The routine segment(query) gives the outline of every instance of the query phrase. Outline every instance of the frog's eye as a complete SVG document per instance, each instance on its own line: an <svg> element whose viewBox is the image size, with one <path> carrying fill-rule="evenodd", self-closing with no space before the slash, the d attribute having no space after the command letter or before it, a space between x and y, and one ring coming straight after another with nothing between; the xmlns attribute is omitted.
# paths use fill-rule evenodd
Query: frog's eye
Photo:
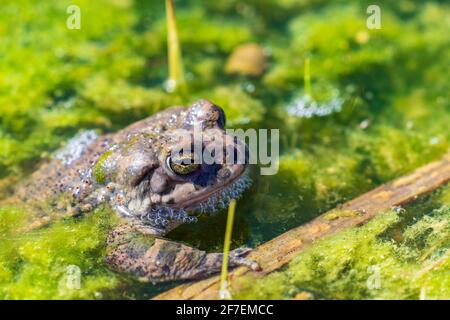
<svg viewBox="0 0 450 320"><path fill-rule="evenodd" d="M200 165L195 163L194 162L194 156L191 152L187 154L180 154L168 157L167 160L167 164L170 169L175 173L179 175L187 175L192 173L199 169Z"/></svg>

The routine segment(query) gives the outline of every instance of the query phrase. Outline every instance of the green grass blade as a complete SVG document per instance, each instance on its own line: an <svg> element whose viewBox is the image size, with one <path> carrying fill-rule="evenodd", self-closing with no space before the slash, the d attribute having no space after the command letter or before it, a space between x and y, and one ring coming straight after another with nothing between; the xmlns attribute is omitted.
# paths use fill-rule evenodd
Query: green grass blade
<svg viewBox="0 0 450 320"><path fill-rule="evenodd" d="M166 84L166 88L169 92L173 92L184 87L185 83L183 64L182 60L181 47L180 47L177 29L176 22L175 10L173 0L166 0L166 9L167 31L168 58L169 68L169 76Z"/></svg>
<svg viewBox="0 0 450 320"><path fill-rule="evenodd" d="M224 243L223 260L222 265L220 286L219 297L221 299L231 299L231 295L228 289L227 277L228 271L228 257L230 249L231 239L234 220L235 210L236 204L236 200L231 200L229 205L226 229Z"/></svg>

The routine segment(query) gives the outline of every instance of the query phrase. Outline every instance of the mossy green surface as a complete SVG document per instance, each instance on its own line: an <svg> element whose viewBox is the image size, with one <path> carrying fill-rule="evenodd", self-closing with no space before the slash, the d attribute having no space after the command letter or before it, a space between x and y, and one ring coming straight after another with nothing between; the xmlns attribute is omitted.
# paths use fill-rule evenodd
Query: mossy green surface
<svg viewBox="0 0 450 320"><path fill-rule="evenodd" d="M104 184L106 181L106 176L107 168L105 168L105 162L107 159L112 153L111 151L105 151L99 158L93 168L93 174L94 178L97 183Z"/></svg>
<svg viewBox="0 0 450 320"><path fill-rule="evenodd" d="M382 213L364 226L352 228L319 241L311 248L300 254L282 271L276 272L262 279L257 279L249 276L238 279L233 284L233 297L237 299L292 299L302 292L310 292L312 298L319 299L450 299L450 257L449 253L450 239L450 203L445 198L448 194L449 186L429 198L406 208Z"/></svg>
<svg viewBox="0 0 450 320"><path fill-rule="evenodd" d="M106 234L113 222L113 218L108 211L98 210L91 215L82 219L63 220L55 223L52 227L27 233L16 232L11 226L18 227L26 212L16 208L8 209L3 207L0 212L0 223L2 229L0 252L0 299L89 299L100 298L104 295L109 295L108 290L117 287L118 279L105 265L102 260L106 241ZM80 288L74 287L68 284L68 269L74 266L80 271ZM9 230L4 230L7 225Z"/></svg>
<svg viewBox="0 0 450 320"><path fill-rule="evenodd" d="M229 127L280 129L280 170L275 176L259 176L257 168L252 169L254 184L238 203L233 246L259 244L385 182L441 157L450 148L450 75L445 71L450 64L449 5L441 1L394 1L382 5L382 29L369 31L366 27L368 1L276 0L176 1L179 30L188 87L185 94L169 94L164 90L167 68L164 2L139 0L76 1L81 10L81 30L66 29L66 9L70 1L5 0L0 7L0 198L8 198L14 183L25 178L67 140L82 130L95 128L101 132L112 132L172 105L188 105L200 97L210 99L225 108ZM144 298L166 286L142 285L111 272L103 263L103 243L111 211L101 211L73 221L63 220L32 236L43 249L33 248L33 242L9 235L27 212L7 207L1 209L0 220L1 279L0 292L4 298L87 298L115 297ZM342 111L325 117L299 118L288 115L287 106L303 93L303 67L306 57L311 60L312 96L320 101L336 91L343 100ZM269 56L268 71L258 79L224 75L223 66L234 47L247 42L257 42L264 46ZM369 259L394 250L376 239L378 234L401 218L388 212L370 227L341 236L356 247L360 241L369 250L353 258L363 275ZM203 217L197 225L182 226L169 236L211 251L221 250L223 238L215 230L224 230L225 215ZM351 283L345 279L335 285L314 272L311 282L330 286L317 296L340 298L417 297L417 288L402 280L378 293L355 287L354 296L346 296L338 290L351 289ZM79 265L86 281L79 292L59 292L59 284L66 264ZM440 268L410 282L427 287L425 297L449 297L438 285L447 269ZM292 297L283 288L288 288L284 274L277 274L266 280L274 282L272 297ZM423 264L390 260L398 271L422 270ZM64 231L66 226L80 237L79 245ZM320 269L332 275L334 259ZM440 216L445 217L449 214L442 208ZM343 238L334 239L339 247Z"/></svg>

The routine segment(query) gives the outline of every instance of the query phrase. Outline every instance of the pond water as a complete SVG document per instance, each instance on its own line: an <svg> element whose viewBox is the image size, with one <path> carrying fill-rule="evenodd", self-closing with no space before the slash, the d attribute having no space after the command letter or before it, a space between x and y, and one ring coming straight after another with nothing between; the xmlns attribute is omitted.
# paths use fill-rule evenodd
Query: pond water
<svg viewBox="0 0 450 320"><path fill-rule="evenodd" d="M99 133L112 132L169 106L179 104L188 105L200 97L208 99L225 108L229 128L280 129L280 156L278 174L262 177L256 167L251 170L252 186L238 202L232 246L256 246L362 193L444 155L450 148L450 76L447 70L450 63L450 6L445 2L403 0L381 5L381 29L367 28L367 1L284 0L175 1L187 86L185 93L168 93L164 87L167 76L166 39L164 1L124 0L77 1L81 14L81 29L68 29L66 25L68 1L39 2L28 0L17 1L7 0L0 8L0 198L7 199L16 184L25 179L58 148L80 131L94 129ZM56 222L49 227L24 236L14 231L24 223L26 209L2 205L0 212L0 299L36 298L127 298L144 299L175 285L171 283L154 285L141 283L110 271L103 262L105 237L114 219L108 208L102 208L83 218ZM222 251L226 216L223 212L216 216L202 218L194 225L181 226L168 236L209 251ZM241 45L256 42L264 51L268 63L259 75L228 74L225 67L232 52ZM77 266L81 273L81 286L75 291L61 285L68 266ZM343 298L339 293L350 286L351 275L343 274L341 286L330 286L316 297ZM304 271L312 265L298 267L300 275L317 280L311 290L327 283ZM385 297L418 297L419 285L410 296L393 289ZM443 253L449 245L447 240L433 242L432 250ZM435 297L447 298L448 291L436 290L437 277L426 280L434 283ZM410 269L408 265L401 263L389 272L394 275ZM300 291L293 287L290 293L259 297L291 297ZM350 298L375 297L362 290ZM355 258L362 268L369 264L362 255ZM448 223L449 213L443 209L438 218ZM323 266L324 272L332 272L333 259ZM440 198L439 208L450 204L447 196ZM384 252L380 246L373 246L370 253ZM244 296L256 297L253 287ZM418 220L432 209L416 214ZM309 72L305 72L305 61L310 61ZM394 239L394 234L381 232L384 236ZM348 234L355 241L362 235Z"/></svg>

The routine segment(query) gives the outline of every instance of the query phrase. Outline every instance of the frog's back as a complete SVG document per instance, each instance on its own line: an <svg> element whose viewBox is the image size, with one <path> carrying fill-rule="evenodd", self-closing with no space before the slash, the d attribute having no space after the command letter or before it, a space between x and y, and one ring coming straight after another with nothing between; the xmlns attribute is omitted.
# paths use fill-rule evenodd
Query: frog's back
<svg viewBox="0 0 450 320"><path fill-rule="evenodd" d="M2 203L25 205L34 209L38 208L40 217L48 215L55 209L64 213L73 214L70 209L74 205L74 199L84 199L97 188L93 178L93 168L99 157L115 144L125 140L131 135L141 132L145 132L156 135L166 130L167 126L176 126L179 114L186 108L183 107L173 107L134 123L116 133L99 136L92 130L79 133L75 137L68 141L66 145L55 153L51 160L44 163L26 180L18 185L13 196Z"/></svg>

